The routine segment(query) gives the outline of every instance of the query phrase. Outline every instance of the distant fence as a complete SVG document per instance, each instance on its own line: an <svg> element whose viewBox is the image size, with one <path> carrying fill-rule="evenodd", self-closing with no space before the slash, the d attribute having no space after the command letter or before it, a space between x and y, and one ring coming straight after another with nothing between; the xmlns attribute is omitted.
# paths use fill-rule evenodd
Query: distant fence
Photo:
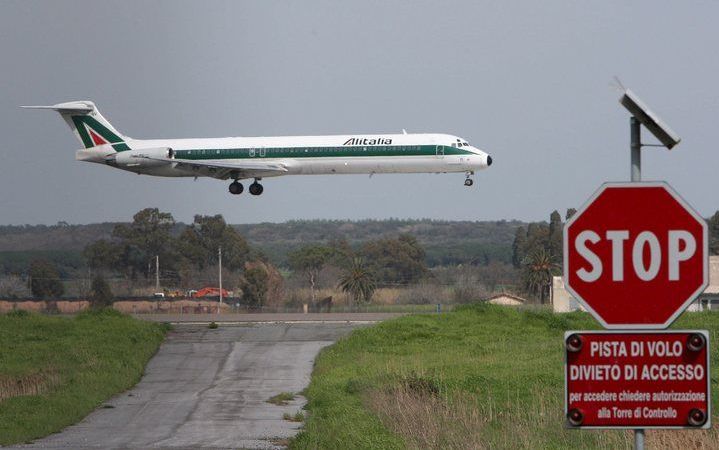
<svg viewBox="0 0 719 450"><path fill-rule="evenodd" d="M309 313L390 312L421 313L434 312L444 312L452 310L455 305L449 304L379 304L335 305L319 302L315 305L307 304L307 310L304 304L297 305L255 306L250 307L241 303L236 299L229 299L221 304L217 301L207 300L179 300L145 299L134 298L130 300L124 300L116 299L113 303L113 308L119 311L130 314L218 314L238 313L242 314L265 313ZM44 300L14 299L12 300L0 300L0 313L6 313L15 310L23 310L43 313L74 314L89 308L91 303L85 299L67 300Z"/></svg>
<svg viewBox="0 0 719 450"><path fill-rule="evenodd" d="M22 310L36 312L70 314L79 312L88 308L90 304L87 300L40 300L14 299L12 300L0 300L0 313L6 313L15 310Z"/></svg>

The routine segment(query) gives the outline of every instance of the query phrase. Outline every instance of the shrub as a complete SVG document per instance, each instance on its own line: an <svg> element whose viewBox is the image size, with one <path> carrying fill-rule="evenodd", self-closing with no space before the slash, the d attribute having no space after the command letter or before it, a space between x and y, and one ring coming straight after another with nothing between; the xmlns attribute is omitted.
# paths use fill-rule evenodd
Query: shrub
<svg viewBox="0 0 719 450"><path fill-rule="evenodd" d="M101 275L97 275L92 281L91 296L90 298L91 304L94 308L100 308L112 305L112 303L114 296L109 285Z"/></svg>
<svg viewBox="0 0 719 450"><path fill-rule="evenodd" d="M39 298L61 297L64 292L64 286L60 279L60 276L55 266L50 262L43 260L37 260L32 262L30 269L30 288L33 296Z"/></svg>
<svg viewBox="0 0 719 450"><path fill-rule="evenodd" d="M8 313L7 315L8 317L21 318L28 317L32 314L30 312L20 309L14 309Z"/></svg>

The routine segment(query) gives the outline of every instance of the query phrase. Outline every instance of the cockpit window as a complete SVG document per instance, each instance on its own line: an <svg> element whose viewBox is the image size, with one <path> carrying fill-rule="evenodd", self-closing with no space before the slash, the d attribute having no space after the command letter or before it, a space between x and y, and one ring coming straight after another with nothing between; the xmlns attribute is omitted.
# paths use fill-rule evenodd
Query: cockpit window
<svg viewBox="0 0 719 450"><path fill-rule="evenodd" d="M461 139L456 139L457 142L452 144L453 147L460 147L469 146L468 142L461 141Z"/></svg>

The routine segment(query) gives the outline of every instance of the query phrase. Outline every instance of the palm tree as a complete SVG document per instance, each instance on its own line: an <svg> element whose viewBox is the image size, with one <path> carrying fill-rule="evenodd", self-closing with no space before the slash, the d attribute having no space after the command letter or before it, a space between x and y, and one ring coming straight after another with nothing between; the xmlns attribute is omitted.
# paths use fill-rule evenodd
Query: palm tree
<svg viewBox="0 0 719 450"><path fill-rule="evenodd" d="M369 303L376 288L376 284L372 273L361 258L354 258L348 269L344 272L340 278L338 287L344 292L349 294L354 302L359 302L363 301Z"/></svg>
<svg viewBox="0 0 719 450"><path fill-rule="evenodd" d="M559 272L559 265L553 261L552 254L543 248L539 248L526 256L523 262L523 277L525 289L531 294L539 297L541 303L544 304L546 299L549 295L553 275Z"/></svg>

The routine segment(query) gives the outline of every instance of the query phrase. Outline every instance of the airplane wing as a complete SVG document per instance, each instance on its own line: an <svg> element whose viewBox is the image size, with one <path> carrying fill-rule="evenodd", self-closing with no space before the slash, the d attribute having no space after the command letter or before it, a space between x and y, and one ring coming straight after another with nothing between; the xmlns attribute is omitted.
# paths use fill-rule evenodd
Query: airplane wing
<svg viewBox="0 0 719 450"><path fill-rule="evenodd" d="M267 176L276 176L288 171L282 164L272 163L267 163L263 161L248 161L240 163L232 163L222 160L193 160L174 158L161 158L137 155L136 158L141 158L165 162L169 164L173 164L173 167L195 173L199 176L206 176L224 180L230 178L237 179L260 178Z"/></svg>

